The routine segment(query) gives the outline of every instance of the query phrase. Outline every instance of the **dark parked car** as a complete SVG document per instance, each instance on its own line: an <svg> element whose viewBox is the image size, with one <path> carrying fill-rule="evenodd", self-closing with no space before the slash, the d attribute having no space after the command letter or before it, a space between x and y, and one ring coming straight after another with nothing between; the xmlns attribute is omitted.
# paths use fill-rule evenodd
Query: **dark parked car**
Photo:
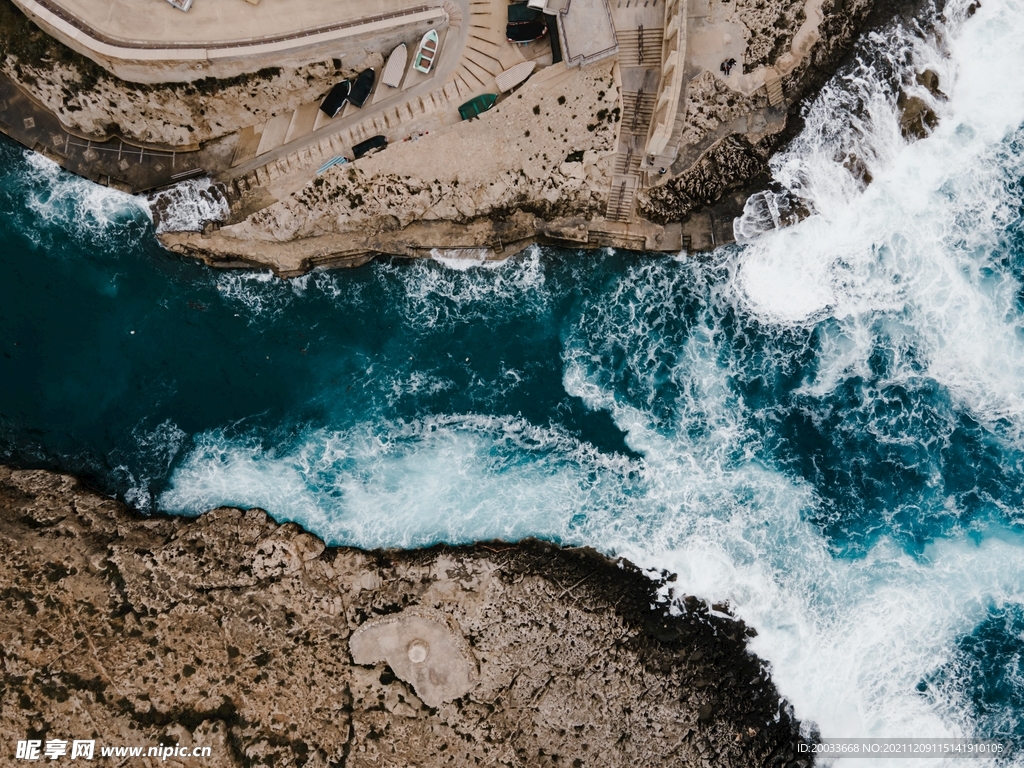
<svg viewBox="0 0 1024 768"><path fill-rule="evenodd" d="M364 156L383 149L387 146L388 142L383 135L376 135L362 142L353 146L353 153L356 160Z"/></svg>
<svg viewBox="0 0 1024 768"><path fill-rule="evenodd" d="M349 101L357 107L362 107L372 91L375 80L375 73L374 69L370 68L361 72L357 77L349 95Z"/></svg>
<svg viewBox="0 0 1024 768"><path fill-rule="evenodd" d="M349 80L345 80L334 86L325 98L319 109L333 119L344 106L349 99L352 84Z"/></svg>
<svg viewBox="0 0 1024 768"><path fill-rule="evenodd" d="M506 31L506 36L509 41L515 43L528 43L541 38L547 33L547 26L542 17L531 21L519 22L511 22L507 24Z"/></svg>

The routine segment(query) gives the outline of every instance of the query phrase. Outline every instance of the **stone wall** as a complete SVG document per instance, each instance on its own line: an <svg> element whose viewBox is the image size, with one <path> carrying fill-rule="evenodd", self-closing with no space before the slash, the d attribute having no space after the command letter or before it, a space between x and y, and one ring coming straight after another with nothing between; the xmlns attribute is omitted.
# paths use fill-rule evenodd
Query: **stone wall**
<svg viewBox="0 0 1024 768"><path fill-rule="evenodd" d="M106 39L100 34L79 27L58 15L36 0L12 0L36 24L49 35L75 51L89 58L116 76L129 82L148 84L192 81L205 78L230 78L270 67L297 68L327 58L345 58L365 49L388 50L416 33L420 34L446 18L443 9L438 8L401 18L278 41L262 43L258 41L212 47L166 47L122 44Z"/></svg>
<svg viewBox="0 0 1024 768"><path fill-rule="evenodd" d="M671 137L679 105L680 95L682 89L686 51L686 0L668 0L665 5L665 27L658 97L655 105L645 152L649 156L658 156L664 151Z"/></svg>

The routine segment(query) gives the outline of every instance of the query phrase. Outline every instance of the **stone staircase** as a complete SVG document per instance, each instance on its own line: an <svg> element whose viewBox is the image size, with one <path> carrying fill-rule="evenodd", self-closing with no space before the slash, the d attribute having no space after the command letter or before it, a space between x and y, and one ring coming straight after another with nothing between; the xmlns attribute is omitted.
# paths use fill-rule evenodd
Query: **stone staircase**
<svg viewBox="0 0 1024 768"><path fill-rule="evenodd" d="M624 67L631 66L656 66L660 63L664 29L660 27L648 28L641 26L634 31L617 31L619 65Z"/></svg>
<svg viewBox="0 0 1024 768"><path fill-rule="evenodd" d="M639 174L641 158L642 154L631 146L623 153L621 151L616 157L614 168L615 175L630 175Z"/></svg>
<svg viewBox="0 0 1024 768"><path fill-rule="evenodd" d="M459 95L468 97L490 86L496 75L503 71L506 67L501 57L504 52L505 40L503 35L504 21L500 15L506 13L505 4L492 0L471 0L469 10L469 33L460 64L453 76ZM458 10L458 24L450 17L450 24L454 27L462 25L461 10ZM495 19L501 22L495 24Z"/></svg>
<svg viewBox="0 0 1024 768"><path fill-rule="evenodd" d="M642 91L622 91L621 96L622 115L620 119L618 151L615 161L608 203L606 207L605 219L615 222L628 222L632 220L636 194L641 182L640 168L643 157L643 147L646 140L656 100L656 94Z"/></svg>
<svg viewBox="0 0 1024 768"><path fill-rule="evenodd" d="M451 0L445 0L442 6L448 18L448 25L452 28L460 28L462 21L462 7Z"/></svg>
<svg viewBox="0 0 1024 768"><path fill-rule="evenodd" d="M617 176L613 181L611 192L605 214L607 220L615 222L627 222L632 219L637 187L635 178L623 176Z"/></svg>
<svg viewBox="0 0 1024 768"><path fill-rule="evenodd" d="M765 78L765 84L764 86L768 99L770 106L779 106L783 104L784 100L784 94L780 78L773 72L769 72Z"/></svg>
<svg viewBox="0 0 1024 768"><path fill-rule="evenodd" d="M620 132L646 137L656 101L656 94L650 93L625 91L621 94L622 106L622 113L620 121Z"/></svg>

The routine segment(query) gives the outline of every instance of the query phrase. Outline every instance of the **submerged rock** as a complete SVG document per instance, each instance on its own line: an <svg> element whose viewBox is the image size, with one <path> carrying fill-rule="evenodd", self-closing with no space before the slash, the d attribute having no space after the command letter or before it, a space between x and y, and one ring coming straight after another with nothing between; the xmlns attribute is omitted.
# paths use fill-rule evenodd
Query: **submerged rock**
<svg viewBox="0 0 1024 768"><path fill-rule="evenodd" d="M657 595L660 584L624 561L613 562L591 550L562 548L538 542L375 552L329 547L294 524L277 525L261 510L216 509L198 518L145 517L88 491L68 476L0 468L0 564L4 617L0 633L0 736L12 751L17 740L96 740L96 748L125 745L211 747L204 766L401 766L801 766L799 727L761 662L746 650L747 627L690 597L674 611ZM196 759L170 757L162 765L192 765Z"/></svg>

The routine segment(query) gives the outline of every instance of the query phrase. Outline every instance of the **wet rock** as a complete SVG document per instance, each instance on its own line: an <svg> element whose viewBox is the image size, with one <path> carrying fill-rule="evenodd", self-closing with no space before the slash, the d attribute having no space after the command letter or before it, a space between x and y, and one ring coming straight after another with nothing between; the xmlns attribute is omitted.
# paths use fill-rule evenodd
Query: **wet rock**
<svg viewBox="0 0 1024 768"><path fill-rule="evenodd" d="M908 96L904 93L901 93L897 103L900 110L900 129L904 137L908 139L922 139L928 136L938 124L938 116L925 100L917 96Z"/></svg>
<svg viewBox="0 0 1024 768"><path fill-rule="evenodd" d="M930 93L938 98L947 98L940 88L940 82L938 74L932 70L926 69L916 75L916 81L921 85L928 89Z"/></svg>

